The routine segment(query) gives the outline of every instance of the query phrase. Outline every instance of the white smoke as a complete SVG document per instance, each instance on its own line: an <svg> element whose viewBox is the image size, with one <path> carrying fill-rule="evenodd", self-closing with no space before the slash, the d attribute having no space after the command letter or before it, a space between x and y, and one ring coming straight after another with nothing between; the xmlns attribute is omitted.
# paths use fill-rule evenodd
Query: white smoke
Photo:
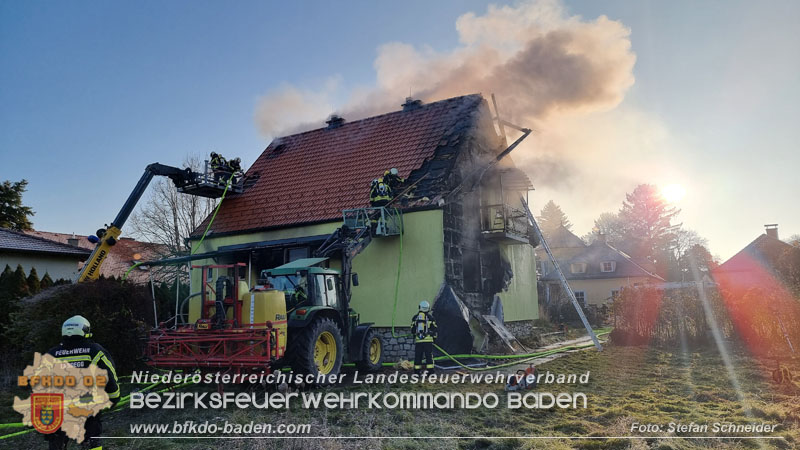
<svg viewBox="0 0 800 450"><path fill-rule="evenodd" d="M569 14L559 0L529 0L510 6L490 6L484 14L467 13L458 18L455 24L461 45L449 52L438 52L426 46L420 48L401 42L391 42L380 46L375 61L376 85L349 94L349 100L338 109L348 121L398 109L404 98L410 95L428 102L470 93L495 94L502 117L513 122L539 131L511 155L517 165L527 171L536 187L554 193L569 193L579 186L586 195L606 195L614 201L601 199L600 211L581 211L587 217L575 217L582 227L601 211L615 209L637 176L641 183L641 174L624 173L622 167L642 153L658 153L663 145L665 131L652 119L637 111L617 108L634 82L633 69L636 58L631 48L630 31L623 23L601 16L591 20ZM316 92L307 91L298 96L298 88L286 86L261 98L255 118L264 135L273 136L323 126L324 118L332 112L330 85ZM587 205L585 196L579 202Z"/></svg>

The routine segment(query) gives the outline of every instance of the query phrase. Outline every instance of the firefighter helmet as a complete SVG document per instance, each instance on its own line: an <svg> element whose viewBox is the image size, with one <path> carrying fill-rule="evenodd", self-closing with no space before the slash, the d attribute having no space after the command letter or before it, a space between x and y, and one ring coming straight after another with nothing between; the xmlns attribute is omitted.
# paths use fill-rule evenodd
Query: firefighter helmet
<svg viewBox="0 0 800 450"><path fill-rule="evenodd" d="M419 305L419 310L423 312L427 312L430 311L430 304L426 301L421 301Z"/></svg>
<svg viewBox="0 0 800 450"><path fill-rule="evenodd" d="M76 315L66 320L62 326L62 336L74 336L91 337L90 324L88 320L82 316Z"/></svg>

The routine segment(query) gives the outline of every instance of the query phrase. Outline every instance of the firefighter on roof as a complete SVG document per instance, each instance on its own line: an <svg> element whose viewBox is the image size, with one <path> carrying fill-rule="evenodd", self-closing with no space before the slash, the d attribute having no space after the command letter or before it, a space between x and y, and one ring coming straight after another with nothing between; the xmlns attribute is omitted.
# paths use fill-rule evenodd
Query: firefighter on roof
<svg viewBox="0 0 800 450"><path fill-rule="evenodd" d="M405 181L404 177L399 176L399 171L395 168L384 171L383 179L393 193L399 193L400 189L399 188Z"/></svg>
<svg viewBox="0 0 800 450"><path fill-rule="evenodd" d="M60 361L68 363L77 368L84 368L94 365L107 371L107 382L105 390L114 406L120 399L120 390L117 376L111 355L100 345L90 340L91 334L89 321L79 314L68 319L63 323L61 331L62 337L61 342L56 346L50 349L48 353ZM99 416L92 416L85 421L86 439L98 436L102 433L102 426ZM50 442L50 448L64 448L69 440L63 431L59 430L55 433L46 435L46 439Z"/></svg>
<svg viewBox="0 0 800 450"><path fill-rule="evenodd" d="M392 192L388 183L386 183L383 177L372 180L370 191L370 203L372 207L386 206L392 198Z"/></svg>
<svg viewBox="0 0 800 450"><path fill-rule="evenodd" d="M434 340L437 336L437 326L433 316L430 311L430 305L426 300L419 303L419 311L412 319L412 332L414 336L415 346L415 354L414 367L415 373L419 373L423 371L422 359L425 358L426 362L424 369L432 373L434 369L433 357L432 353Z"/></svg>

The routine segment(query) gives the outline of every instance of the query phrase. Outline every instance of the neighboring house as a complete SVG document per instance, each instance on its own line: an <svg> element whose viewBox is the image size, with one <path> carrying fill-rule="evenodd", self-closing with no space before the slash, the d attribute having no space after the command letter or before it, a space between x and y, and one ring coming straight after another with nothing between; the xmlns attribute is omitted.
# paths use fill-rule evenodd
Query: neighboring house
<svg viewBox="0 0 800 450"><path fill-rule="evenodd" d="M53 281L60 279L75 280L82 262L89 256L90 251L73 245L63 244L39 237L29 235L25 233L4 228L0 228L0 270L7 265L14 269L21 264L27 275L34 266L40 279L47 273Z"/></svg>
<svg viewBox="0 0 800 450"><path fill-rule="evenodd" d="M635 262L630 256L608 244L604 235L599 235L592 244L586 245L584 241L562 226L549 235L547 242L578 301L585 306L609 303L625 287L634 287L657 284L662 284L664 280L640 263ZM553 301L558 301L561 290L560 281L554 268L543 248L539 247L537 251L538 267L544 298L542 303L548 305Z"/></svg>
<svg viewBox="0 0 800 450"><path fill-rule="evenodd" d="M387 336L387 356L408 358L411 345L406 338L391 338L391 326L407 328L420 300L434 301L442 286L449 286L470 312L475 347L480 348L487 324L474 326L484 314L497 313L509 325L529 324L538 317L534 248L530 244L528 226L518 198L530 188L530 182L508 157L481 175L477 170L508 146L496 131L488 105L482 96L477 93L427 104L408 99L402 110L351 122L332 115L326 127L273 140L248 171L248 175L259 180L242 194L229 195L222 204L205 240L196 248L210 217L193 233L193 251L219 252L218 263L244 262L250 266L248 280L255 284L259 271L312 255L327 236L342 224L342 210L369 206L370 182L394 166L413 188L410 197L399 202L404 230L402 236L377 237L353 262L353 271L359 274L360 285L353 288L351 306L361 315L362 322L372 322ZM395 285L400 259L398 300L395 309ZM341 266L336 256L329 263L334 269ZM447 196L466 179L458 194Z"/></svg>
<svg viewBox="0 0 800 450"><path fill-rule="evenodd" d="M101 268L101 275L108 277L123 277L130 267L137 262L158 259L168 255L167 247L163 245L138 241L130 238L122 237L112 249ZM90 252L95 248L95 244L89 242L86 236L72 234L41 231L26 231L25 234L72 246L80 247ZM130 272L127 279L134 282L149 282L150 270L158 269L140 266ZM154 275L156 281L162 278ZM84 265L80 264L79 270ZM77 278L73 275L72 279Z"/></svg>
<svg viewBox="0 0 800 450"><path fill-rule="evenodd" d="M780 240L778 236L778 228L776 224L765 225L765 233L759 236L744 248L711 272L715 282L724 289L748 289L754 287L774 290L779 288L780 284L776 275L776 269L782 259L786 257L788 252L800 252L800 250Z"/></svg>

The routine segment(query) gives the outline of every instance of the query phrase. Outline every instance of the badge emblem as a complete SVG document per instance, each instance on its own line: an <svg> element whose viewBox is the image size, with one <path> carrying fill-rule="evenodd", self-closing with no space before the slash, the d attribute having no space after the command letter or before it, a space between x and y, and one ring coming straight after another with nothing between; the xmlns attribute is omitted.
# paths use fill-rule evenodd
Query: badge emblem
<svg viewBox="0 0 800 450"><path fill-rule="evenodd" d="M61 426L63 421L64 405L64 393L33 393L30 398L32 415L31 416L32 426L39 432L45 434L51 434L58 430Z"/></svg>

